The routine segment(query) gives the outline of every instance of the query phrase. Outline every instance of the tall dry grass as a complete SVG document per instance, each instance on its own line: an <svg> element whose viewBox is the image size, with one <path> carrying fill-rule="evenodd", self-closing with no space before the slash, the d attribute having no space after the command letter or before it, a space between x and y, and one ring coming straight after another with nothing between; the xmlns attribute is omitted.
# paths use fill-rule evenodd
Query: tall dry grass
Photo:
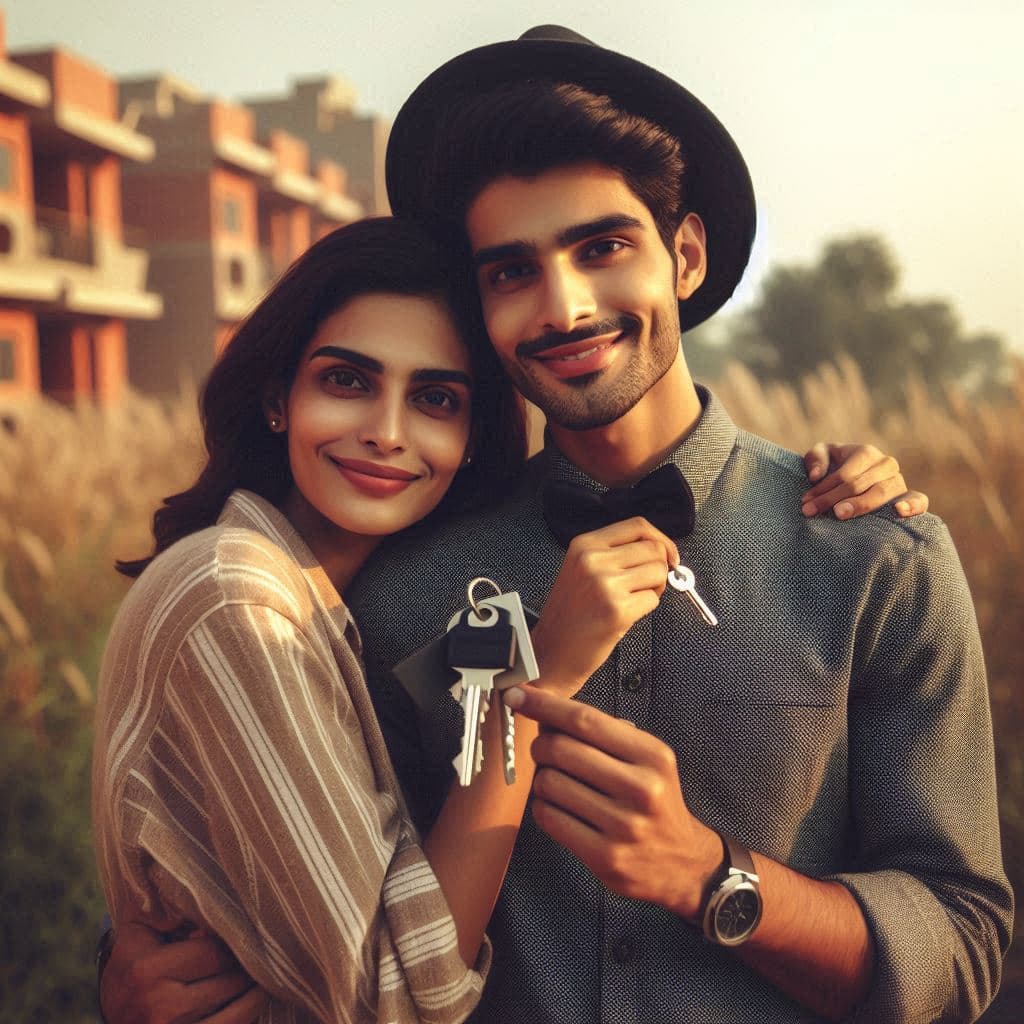
<svg viewBox="0 0 1024 1024"><path fill-rule="evenodd" d="M100 408L88 403L71 409L39 397L8 406L0 414L0 668L4 682L2 706L7 714L35 716L41 702L53 698L53 687L69 691L80 702L89 703L100 640L96 633L124 592L126 582L113 571L114 558L139 556L150 548L149 521L162 497L188 483L196 471L200 455L196 393L184 387L175 400L163 403L131 393L115 408Z"/></svg>

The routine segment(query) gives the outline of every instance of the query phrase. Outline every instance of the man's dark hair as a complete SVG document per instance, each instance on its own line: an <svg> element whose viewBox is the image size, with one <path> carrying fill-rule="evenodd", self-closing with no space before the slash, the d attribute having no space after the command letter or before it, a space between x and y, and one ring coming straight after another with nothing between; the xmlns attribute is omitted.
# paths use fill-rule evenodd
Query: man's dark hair
<svg viewBox="0 0 1024 1024"><path fill-rule="evenodd" d="M508 84L462 100L444 111L434 141L441 152L426 164L439 170L431 191L439 219L461 228L468 205L494 180L507 175L529 179L553 168L593 161L617 170L633 193L648 207L665 246L671 251L675 232L685 213L682 186L684 163L678 139L643 117L624 111L607 97L593 93L573 84L533 80Z"/></svg>

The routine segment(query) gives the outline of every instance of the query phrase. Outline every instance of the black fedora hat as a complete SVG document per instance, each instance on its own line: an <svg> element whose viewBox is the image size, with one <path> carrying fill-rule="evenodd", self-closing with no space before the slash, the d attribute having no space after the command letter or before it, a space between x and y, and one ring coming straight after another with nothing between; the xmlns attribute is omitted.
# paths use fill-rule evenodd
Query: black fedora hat
<svg viewBox="0 0 1024 1024"><path fill-rule="evenodd" d="M680 321L684 330L703 322L725 303L739 283L749 258L756 225L756 207L750 176L738 146L712 112L685 88L647 65L595 44L571 30L551 25L531 29L516 40L487 45L457 56L429 75L402 106L392 127L386 155L386 180L391 207L396 216L433 220L439 216L438 199L426 161L444 160L446 146L437 144L438 128L451 104L461 97L479 94L506 83L533 79L572 83L609 98L622 109L654 122L679 139L685 162L685 207L700 214L708 233L708 269L704 283L690 299L680 303Z"/></svg>

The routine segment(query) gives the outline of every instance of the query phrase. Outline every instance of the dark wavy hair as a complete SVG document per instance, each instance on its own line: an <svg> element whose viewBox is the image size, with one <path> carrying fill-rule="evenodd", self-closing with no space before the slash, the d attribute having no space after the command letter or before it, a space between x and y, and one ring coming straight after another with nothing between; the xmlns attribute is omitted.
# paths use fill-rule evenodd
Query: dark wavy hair
<svg viewBox="0 0 1024 1024"><path fill-rule="evenodd" d="M501 369L482 324L473 284L425 229L411 222L384 217L359 221L329 233L299 257L237 329L207 378L199 406L208 460L193 486L166 499L153 517L154 552L146 558L116 562L120 573L137 577L155 556L183 537L215 523L229 494L237 488L247 488L279 506L293 486L285 435L268 430L262 402L274 388L291 384L301 355L321 323L351 299L365 294L386 293L438 299L449 309L470 356L473 375L472 404L473 462L458 471L450 489L430 519L500 497L515 481L525 461L527 441L523 402Z"/></svg>
<svg viewBox="0 0 1024 1024"><path fill-rule="evenodd" d="M672 252L674 235L686 212L682 185L685 163L678 138L644 117L623 110L608 97L569 83L526 78L461 98L440 113L433 143L437 152L423 162L433 177L427 190L434 204L427 216L443 228L447 237L459 237L466 210L483 189L493 181L507 175L530 179L554 168L587 162L599 163L618 171L631 191L648 207L665 247Z"/></svg>

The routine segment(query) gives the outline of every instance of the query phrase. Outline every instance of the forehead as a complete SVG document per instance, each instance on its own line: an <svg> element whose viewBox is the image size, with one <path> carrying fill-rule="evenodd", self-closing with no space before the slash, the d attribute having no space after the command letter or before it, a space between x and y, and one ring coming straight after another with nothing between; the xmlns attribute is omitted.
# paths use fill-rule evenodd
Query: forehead
<svg viewBox="0 0 1024 1024"><path fill-rule="evenodd" d="M352 298L320 323L302 357L305 362L322 346L337 345L371 357L385 366L400 371L428 368L450 368L469 370L469 355L444 303L435 298L384 293L372 293Z"/></svg>
<svg viewBox="0 0 1024 1024"><path fill-rule="evenodd" d="M465 227L472 250L517 240L538 244L550 241L565 228L590 222L612 214L629 214L653 229L653 219L647 207L631 190L620 172L604 165L585 163L551 169L531 178L508 176L491 181L467 207Z"/></svg>

